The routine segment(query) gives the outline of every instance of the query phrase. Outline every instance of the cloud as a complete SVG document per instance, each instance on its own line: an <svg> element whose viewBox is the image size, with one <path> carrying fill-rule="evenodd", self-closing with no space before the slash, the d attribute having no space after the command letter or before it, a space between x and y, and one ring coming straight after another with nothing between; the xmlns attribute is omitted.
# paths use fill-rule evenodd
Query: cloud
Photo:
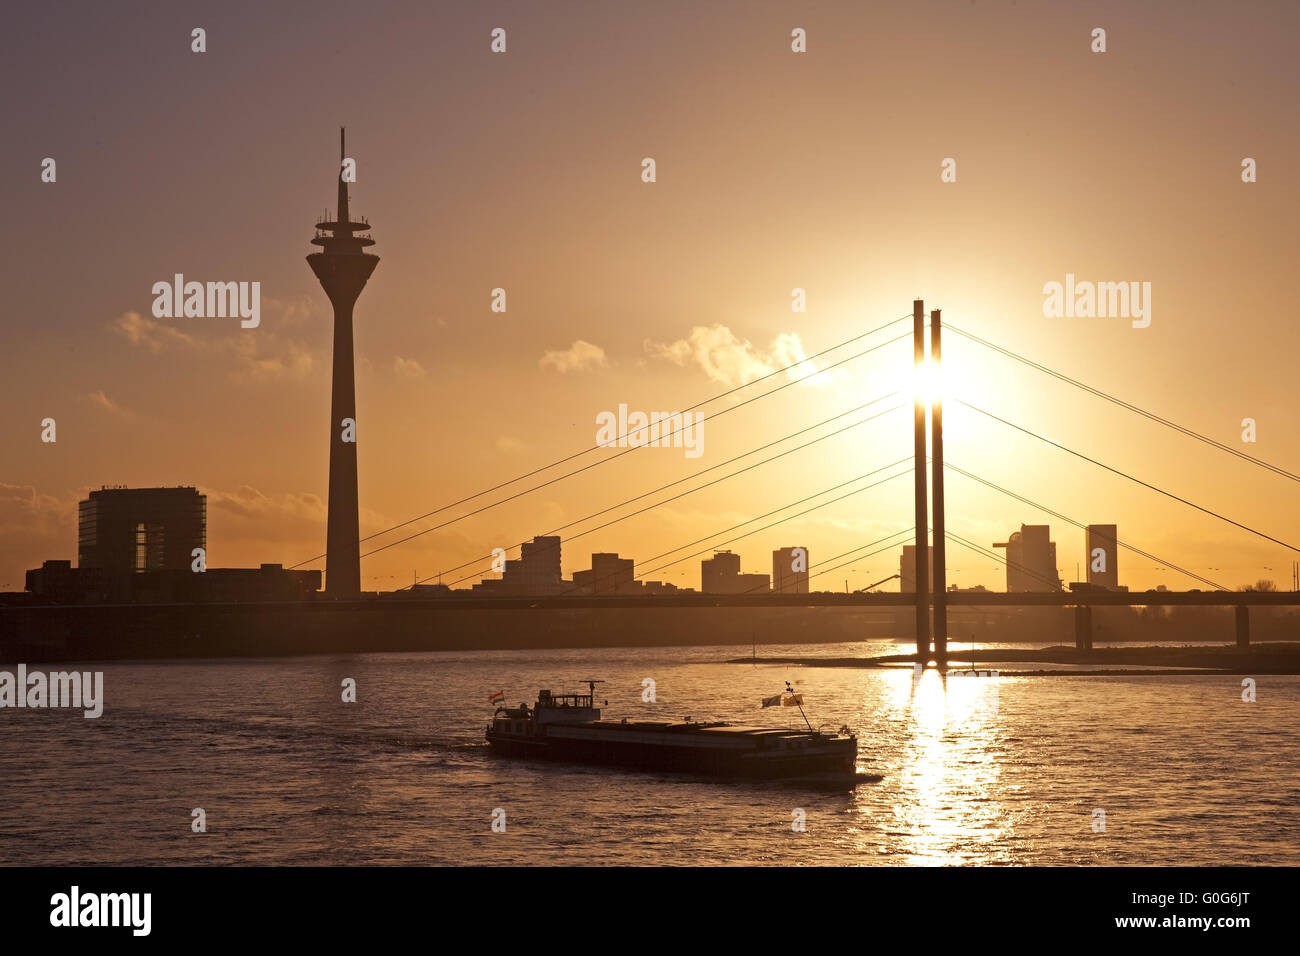
<svg viewBox="0 0 1300 956"><path fill-rule="evenodd" d="M603 367L607 365L606 354L602 348L579 338L566 350L559 351L555 350L545 352L539 363L540 367L552 366L559 372L581 371L590 368Z"/></svg>
<svg viewBox="0 0 1300 956"><path fill-rule="evenodd" d="M395 355L393 363L393 371L398 377L408 379L419 379L424 377L426 372L420 363L413 359L408 359Z"/></svg>
<svg viewBox="0 0 1300 956"><path fill-rule="evenodd" d="M0 535L7 535L20 531L33 531L43 534L71 534L75 526L75 521L69 526L69 520L77 514L77 500L75 496L66 500L47 494L39 493L34 486L0 483Z"/></svg>
<svg viewBox="0 0 1300 956"><path fill-rule="evenodd" d="M207 496L210 517L214 511L227 513L235 518L255 522L260 528L291 527L296 531L308 526L326 526L328 511L327 504L319 495L309 492L286 492L267 494L249 485L244 485L233 491L200 488L201 493ZM391 526L394 522L385 514L363 507L359 513L363 527L379 529ZM215 530L219 533L230 532L230 528L216 527L209 519L209 538ZM267 534L268 539L275 540L275 534Z"/></svg>
<svg viewBox="0 0 1300 956"><path fill-rule="evenodd" d="M124 416L130 416L131 414L128 410L107 396L103 389L87 394L88 399L97 406L111 413Z"/></svg>
<svg viewBox="0 0 1300 956"><path fill-rule="evenodd" d="M510 454L517 454L523 451L528 447L524 442L509 436L499 436L496 441L496 446L500 451Z"/></svg>
<svg viewBox="0 0 1300 956"><path fill-rule="evenodd" d="M265 354L261 352L260 340L253 336L239 336L230 347L239 357L239 367L231 374L237 382L263 382L286 378L301 380L309 376L315 367L315 357L309 349L299 343L291 341L284 343L280 354Z"/></svg>
<svg viewBox="0 0 1300 956"><path fill-rule="evenodd" d="M76 560L77 506L78 496L74 495L66 499L38 492L34 486L0 483L0 590L23 590L25 584L24 571L39 566L43 560L53 559Z"/></svg>
<svg viewBox="0 0 1300 956"><path fill-rule="evenodd" d="M198 348L200 344L197 340L172 326L143 316L136 311L129 311L124 313L111 323L111 327L119 334L126 338L131 344L145 348L154 354L159 354L165 349L171 347Z"/></svg>
<svg viewBox="0 0 1300 956"><path fill-rule="evenodd" d="M316 369L315 353L307 344L275 332L276 328L306 325L314 314L310 301L304 298L286 300L268 299L265 304L266 321L255 330L243 330L237 325L225 328L225 334L201 336L191 334L176 327L177 319L158 321L134 311L125 312L109 324L112 330L134 346L158 355L167 352L188 352L193 354L232 357L235 364L230 375L238 382L262 382L283 379L302 380ZM205 328L195 324L194 329Z"/></svg>
<svg viewBox="0 0 1300 956"><path fill-rule="evenodd" d="M233 492L204 489L210 510L226 511L240 517L259 520L292 518L317 523L325 523L327 511L325 504L318 495L304 492L294 493L284 493L273 497L245 484Z"/></svg>
<svg viewBox="0 0 1300 956"><path fill-rule="evenodd" d="M307 492L282 492L269 494L249 485L243 485L233 490L199 488L208 500L207 538L209 567L254 567L263 562L280 563L288 566L314 558L324 550L327 506L319 495ZM304 569L324 569L324 561L305 564Z"/></svg>
<svg viewBox="0 0 1300 956"><path fill-rule="evenodd" d="M308 326L315 321L325 317L318 300L308 295L301 295L288 298L264 297L261 302L263 315L263 324L278 328L294 328Z"/></svg>
<svg viewBox="0 0 1300 956"><path fill-rule="evenodd" d="M772 357L778 366L788 368L787 377L808 386L825 387L833 383L835 378L843 374L841 368L820 372L816 363L808 359L798 333L780 333L774 341L771 350Z"/></svg>
<svg viewBox="0 0 1300 956"><path fill-rule="evenodd" d="M724 325L694 327L687 337L670 343L658 343L647 340L644 347L652 357L665 359L683 367L694 365L702 369L710 379L732 388L747 384L784 368L789 379L817 386L830 385L835 373L819 371L815 363L808 360L798 333L780 333L766 352L749 341L741 339Z"/></svg>

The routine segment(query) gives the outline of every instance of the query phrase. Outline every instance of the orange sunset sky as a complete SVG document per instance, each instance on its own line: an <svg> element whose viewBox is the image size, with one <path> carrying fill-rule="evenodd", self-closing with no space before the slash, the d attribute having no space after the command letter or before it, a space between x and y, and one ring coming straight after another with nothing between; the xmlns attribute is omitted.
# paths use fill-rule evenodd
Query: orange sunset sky
<svg viewBox="0 0 1300 956"><path fill-rule="evenodd" d="M334 206L339 125L358 164L351 208L371 221L380 262L355 310L361 528L366 536L592 446L600 411L682 409L909 313L915 297L957 326L1280 467L1300 471L1294 363L1300 341L1294 314L1300 162L1295 55L1300 9L1291 4L1103 3L551 3L119 4L28 8L5 38L4 301L0 340L0 590L21 590L23 569L76 554L76 502L101 484L196 485L208 496L209 565L295 564L324 551L332 311L305 261L315 220ZM366 589L400 587L574 521L906 386L911 343L898 342L703 425L703 455L647 448L362 560ZM961 398L1278 539L1300 544L1296 484L947 334L945 389ZM947 460L1082 522L1118 523L1120 538L1231 588L1267 577L1288 588L1294 551L1227 525L948 402ZM911 455L911 413L905 409L563 546L566 577L601 550L645 560ZM774 547L807 545L813 564L912 525L911 483L905 477L732 544L747 571L768 572ZM1083 532L955 474L947 481L948 529L986 547L1025 523L1051 523L1065 580L1083 559ZM256 330L229 319L154 319L151 286L178 273L197 281L260 281L263 314ZM1151 326L1138 330L1125 318L1045 318L1043 285L1078 280L1151 282ZM897 571L897 547L814 580L814 588L861 587ZM1120 582L1135 588L1204 586L1152 561L1120 552ZM1001 564L949 544L949 583L1004 587ZM895 399L680 486L663 498L896 404ZM699 557L647 576L698 588ZM818 368L906 331L902 324L817 361ZM780 375L701 410L711 414L787 379ZM471 510L468 504L402 530L407 534ZM507 53L489 51L492 28L507 30ZM192 28L207 30L207 53L190 52ZM1107 30L1107 52L1090 52L1092 28ZM57 160L57 182L41 182L42 158ZM807 30L807 53L791 52L793 28ZM43 418L57 420L57 443L41 442ZM1258 182L1242 183L1244 157L1257 160ZM1242 443L1242 419L1257 421L1257 443ZM793 288L806 289L807 312L791 311ZM507 290L507 312L489 309L496 287ZM642 158L655 159L657 182L642 182ZM539 480L617 452L605 448ZM956 161L957 182L940 182L946 157Z"/></svg>

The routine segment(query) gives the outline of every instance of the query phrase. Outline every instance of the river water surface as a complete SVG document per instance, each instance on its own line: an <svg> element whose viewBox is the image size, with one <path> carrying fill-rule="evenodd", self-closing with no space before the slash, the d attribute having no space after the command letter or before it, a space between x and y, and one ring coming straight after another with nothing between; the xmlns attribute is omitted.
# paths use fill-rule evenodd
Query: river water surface
<svg viewBox="0 0 1300 956"><path fill-rule="evenodd" d="M747 647L462 652L81 665L105 672L104 716L88 720L77 710L0 710L0 862L7 864L751 864L755 865L1142 864L1300 864L1300 768L1293 735L1300 719L1300 676L1258 676L1254 703L1242 701L1241 676L1173 676L924 677L916 683L910 670L818 668L722 663ZM759 709L759 701L794 681L814 726L849 724L860 737L860 768L882 779L843 793L516 761L492 757L483 742L491 694L503 689L510 704L535 700L537 688L574 692L596 677L606 716L717 718L764 726L804 725L795 708ZM764 647L763 654L858 656L906 651L895 644ZM340 701L345 677L357 681L357 703ZM195 808L206 813L207 833L190 830ZM492 832L493 812L505 811L506 832ZM645 679L654 680L656 703L642 701ZM791 828L802 810L806 833Z"/></svg>

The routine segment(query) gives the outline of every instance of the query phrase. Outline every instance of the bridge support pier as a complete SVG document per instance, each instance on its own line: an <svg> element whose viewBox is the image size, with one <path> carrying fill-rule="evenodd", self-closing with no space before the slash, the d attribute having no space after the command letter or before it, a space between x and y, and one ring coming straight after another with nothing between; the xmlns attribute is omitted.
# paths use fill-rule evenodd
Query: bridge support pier
<svg viewBox="0 0 1300 956"><path fill-rule="evenodd" d="M1238 649L1245 650L1250 647L1250 625L1249 606L1241 604L1235 607L1236 633L1236 644Z"/></svg>
<svg viewBox="0 0 1300 956"><path fill-rule="evenodd" d="M1092 606L1080 604L1075 606L1075 636L1076 650L1089 653L1092 649Z"/></svg>

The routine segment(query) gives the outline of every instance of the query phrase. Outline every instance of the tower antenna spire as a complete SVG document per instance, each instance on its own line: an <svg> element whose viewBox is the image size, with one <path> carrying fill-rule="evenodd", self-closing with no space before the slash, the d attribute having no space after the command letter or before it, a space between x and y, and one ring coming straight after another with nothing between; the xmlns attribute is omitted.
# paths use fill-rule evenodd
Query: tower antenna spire
<svg viewBox="0 0 1300 956"><path fill-rule="evenodd" d="M345 149L345 128L340 126L340 161L338 187L338 213L336 218L341 229L351 234L350 223L349 201L347 183L344 178L344 168L343 164L346 158Z"/></svg>

